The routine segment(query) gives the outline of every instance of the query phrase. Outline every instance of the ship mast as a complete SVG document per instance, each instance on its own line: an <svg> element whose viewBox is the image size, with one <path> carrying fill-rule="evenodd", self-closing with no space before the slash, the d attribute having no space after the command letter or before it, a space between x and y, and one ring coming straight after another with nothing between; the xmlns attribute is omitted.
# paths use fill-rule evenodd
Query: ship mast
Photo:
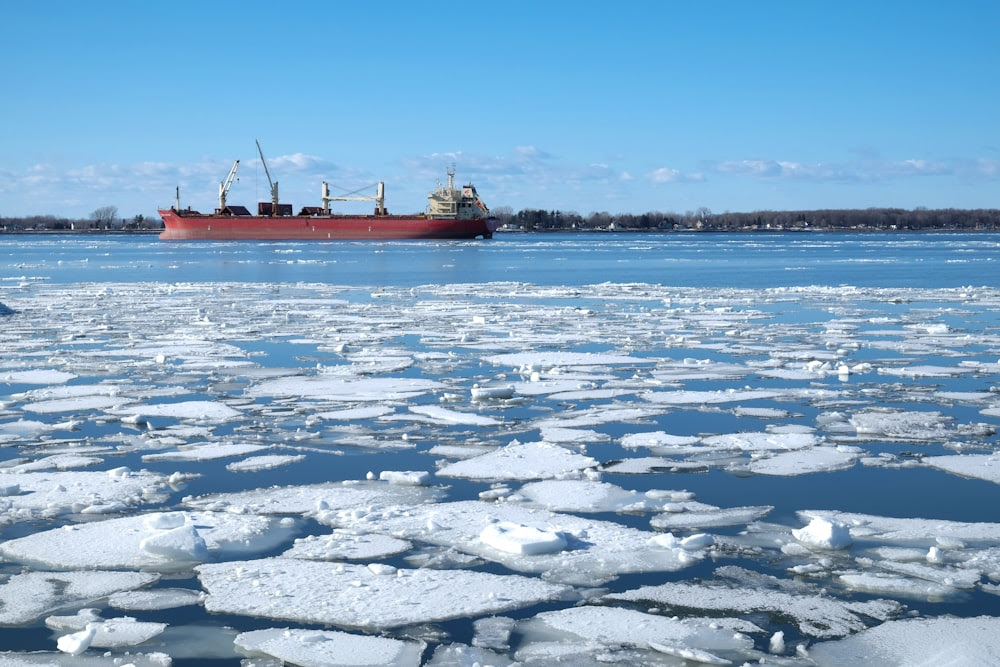
<svg viewBox="0 0 1000 667"><path fill-rule="evenodd" d="M272 208L271 215L274 216L278 215L278 206L279 202L278 189L278 183L271 180L270 174L258 140L255 140L258 148L259 155L264 166L266 175L271 189L271 198Z"/></svg>

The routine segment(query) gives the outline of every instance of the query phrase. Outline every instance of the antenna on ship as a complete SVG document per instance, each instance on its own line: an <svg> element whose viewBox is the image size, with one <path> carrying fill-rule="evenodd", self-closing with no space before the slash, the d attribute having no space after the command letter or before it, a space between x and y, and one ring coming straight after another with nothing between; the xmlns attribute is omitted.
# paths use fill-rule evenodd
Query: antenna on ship
<svg viewBox="0 0 1000 667"><path fill-rule="evenodd" d="M175 210L180 211L180 203L179 190L179 186L176 186L175 191Z"/></svg>
<svg viewBox="0 0 1000 667"><path fill-rule="evenodd" d="M262 162L265 169L265 173L269 182L271 189L271 205L272 203L271 215L274 216L278 215L278 206L279 202L278 189L278 183L271 180L270 174L258 140L255 140L257 145L259 154Z"/></svg>

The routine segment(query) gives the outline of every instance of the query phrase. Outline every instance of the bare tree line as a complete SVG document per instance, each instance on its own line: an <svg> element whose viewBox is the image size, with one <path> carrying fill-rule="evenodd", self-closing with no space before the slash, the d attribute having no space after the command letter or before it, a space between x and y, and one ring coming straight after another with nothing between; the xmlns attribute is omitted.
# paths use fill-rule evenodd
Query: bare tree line
<svg viewBox="0 0 1000 667"><path fill-rule="evenodd" d="M525 209L515 213L508 207L496 207L492 211L508 229L527 231L557 231L561 230L604 231L626 230L635 231L772 231L795 230L940 230L991 231L1000 230L1000 209L933 209L919 208L911 210L897 208L831 209L796 211L769 211L713 213L704 207L683 214L654 211L641 214L611 214L607 212L593 212L586 216L557 210Z"/></svg>

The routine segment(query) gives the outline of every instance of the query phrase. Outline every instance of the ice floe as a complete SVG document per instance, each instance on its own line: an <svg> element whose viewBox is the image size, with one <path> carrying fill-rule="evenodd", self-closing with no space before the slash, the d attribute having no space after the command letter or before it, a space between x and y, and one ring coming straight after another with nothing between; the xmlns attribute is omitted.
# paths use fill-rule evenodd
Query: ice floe
<svg viewBox="0 0 1000 667"><path fill-rule="evenodd" d="M83 570L91 567L159 571L182 570L209 559L231 558L265 551L289 539L298 530L294 520L235 514L170 512L110 519L53 529L0 543L0 553L7 560L38 565L46 568Z"/></svg>
<svg viewBox="0 0 1000 667"><path fill-rule="evenodd" d="M196 570L208 595L205 604L208 611L328 624L347 629L379 630L425 622L437 622L454 618L500 613L567 596L572 591L569 587L523 576L493 574L463 570L449 571L422 569L371 568L361 565L280 558L199 565Z"/></svg>
<svg viewBox="0 0 1000 667"><path fill-rule="evenodd" d="M5 287L4 299L16 307L0 342L0 524L5 571L0 576L0 624L25 627L44 618L57 632L32 660L64 664L157 664L215 656L308 664L521 664L841 663L865 652L906 664L933 653L933 639L950 631L970 645L969 660L995 663L993 619L978 617L1000 588L1000 529L993 523L927 518L966 515L965 508L941 495L940 511L921 516L938 491L929 487L911 517L841 512L856 505L852 486L863 473L930 474L951 484L976 485L989 503L995 465L1000 397L995 384L1000 295L995 288L915 289L813 286L774 289L680 288L636 282L554 287L515 283L348 287L321 283L86 283L63 285L25 279ZM828 510L805 510L814 479ZM884 490L901 507L912 485ZM285 257L304 251L278 244L263 253ZM136 654L151 644L171 654ZM942 611L968 619L925 618ZM142 622L111 611L142 612Z"/></svg>
<svg viewBox="0 0 1000 667"><path fill-rule="evenodd" d="M419 641L404 641L388 638L351 634L345 632L326 630L279 629L275 628L242 633L233 641L244 654L254 657L270 657L286 663L308 667L358 667L364 665L391 665L418 667L421 663L421 657L426 645Z"/></svg>

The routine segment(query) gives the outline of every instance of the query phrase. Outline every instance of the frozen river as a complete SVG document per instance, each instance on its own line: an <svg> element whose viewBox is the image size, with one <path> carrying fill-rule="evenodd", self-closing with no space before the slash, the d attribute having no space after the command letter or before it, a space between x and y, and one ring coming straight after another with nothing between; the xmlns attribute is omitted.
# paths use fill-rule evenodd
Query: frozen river
<svg viewBox="0 0 1000 667"><path fill-rule="evenodd" d="M0 652L0 664L273 665L401 664L405 665L816 664L1000 663L1000 266L1000 239L986 234L848 235L501 235L488 242L376 243L164 243L150 237L0 236Z"/></svg>

